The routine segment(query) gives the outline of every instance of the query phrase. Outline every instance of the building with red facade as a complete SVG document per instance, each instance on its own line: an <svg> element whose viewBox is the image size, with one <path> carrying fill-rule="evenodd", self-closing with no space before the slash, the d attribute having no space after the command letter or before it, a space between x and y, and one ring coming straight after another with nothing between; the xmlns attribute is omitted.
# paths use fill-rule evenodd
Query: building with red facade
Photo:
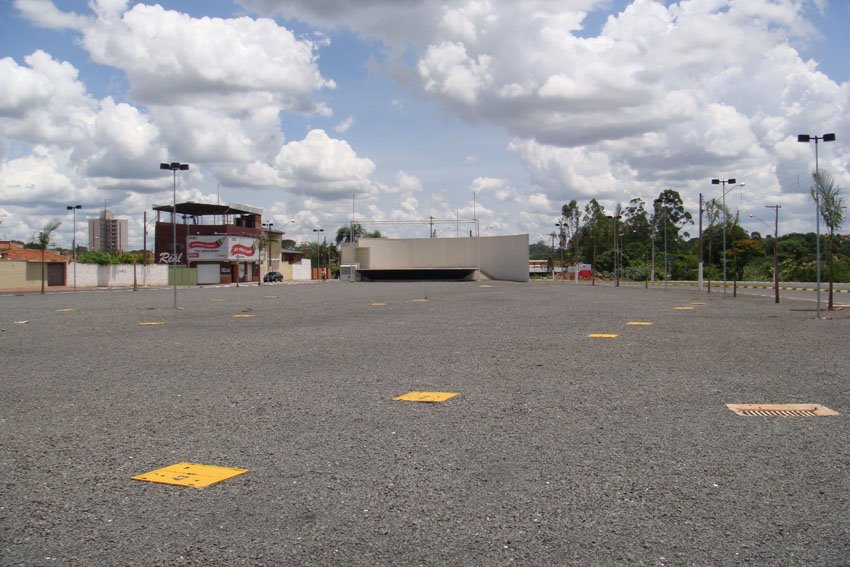
<svg viewBox="0 0 850 567"><path fill-rule="evenodd" d="M157 264L172 264L197 269L197 284L210 284L244 282L259 282L263 265L261 255L263 236L272 237L282 234L269 231L268 236L262 226L262 210L245 205L235 204L211 204L187 202L177 204L173 214L173 205L159 205L153 207L156 213L154 257Z"/></svg>

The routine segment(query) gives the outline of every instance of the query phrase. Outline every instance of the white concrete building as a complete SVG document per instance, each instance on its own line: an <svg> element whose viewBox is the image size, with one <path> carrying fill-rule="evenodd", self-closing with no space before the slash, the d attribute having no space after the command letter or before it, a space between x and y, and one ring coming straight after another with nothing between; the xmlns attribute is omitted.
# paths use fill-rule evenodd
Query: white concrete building
<svg viewBox="0 0 850 567"><path fill-rule="evenodd" d="M527 234L518 235L463 238L418 238L414 239L362 238L353 245L347 244L342 247L341 262L342 266L353 266L356 281L422 279L450 279L465 280L486 279L516 281L529 281L529 242Z"/></svg>

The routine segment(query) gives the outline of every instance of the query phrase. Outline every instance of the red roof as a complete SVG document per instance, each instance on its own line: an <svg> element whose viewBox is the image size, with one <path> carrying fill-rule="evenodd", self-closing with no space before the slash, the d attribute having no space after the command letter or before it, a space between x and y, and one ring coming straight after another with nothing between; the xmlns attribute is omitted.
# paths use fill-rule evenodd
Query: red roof
<svg viewBox="0 0 850 567"><path fill-rule="evenodd" d="M42 262L42 251L34 249L13 248L5 250L0 247L0 259L13 261L14 260L19 261ZM44 252L44 262L68 262L72 259L48 250Z"/></svg>

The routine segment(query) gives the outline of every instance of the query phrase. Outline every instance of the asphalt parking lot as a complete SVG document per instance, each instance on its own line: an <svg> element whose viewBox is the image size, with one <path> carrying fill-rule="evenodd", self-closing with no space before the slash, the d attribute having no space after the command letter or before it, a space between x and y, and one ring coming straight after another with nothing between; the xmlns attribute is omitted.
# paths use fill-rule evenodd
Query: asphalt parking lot
<svg viewBox="0 0 850 567"><path fill-rule="evenodd" d="M176 311L170 289L0 296L0 340L4 366L0 383L0 455L3 471L0 501L0 565L850 565L850 354L847 349L850 311L836 311L817 321L813 304L742 295L734 299L687 290L535 283L330 283L179 290ZM248 469L246 473L202 489L132 480L135 476L179 461ZM744 417L727 410L726 403L817 403L840 413L830 417ZM408 391L449 391L460 395L440 404L393 401Z"/></svg>

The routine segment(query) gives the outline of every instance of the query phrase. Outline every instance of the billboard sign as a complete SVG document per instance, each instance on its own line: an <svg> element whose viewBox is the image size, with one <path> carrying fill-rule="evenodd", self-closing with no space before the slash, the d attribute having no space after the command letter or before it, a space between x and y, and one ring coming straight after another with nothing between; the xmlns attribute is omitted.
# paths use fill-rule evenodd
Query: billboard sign
<svg viewBox="0 0 850 567"><path fill-rule="evenodd" d="M219 261L253 261L259 259L257 239L244 237L217 235L188 235L187 242L188 258L190 262Z"/></svg>

